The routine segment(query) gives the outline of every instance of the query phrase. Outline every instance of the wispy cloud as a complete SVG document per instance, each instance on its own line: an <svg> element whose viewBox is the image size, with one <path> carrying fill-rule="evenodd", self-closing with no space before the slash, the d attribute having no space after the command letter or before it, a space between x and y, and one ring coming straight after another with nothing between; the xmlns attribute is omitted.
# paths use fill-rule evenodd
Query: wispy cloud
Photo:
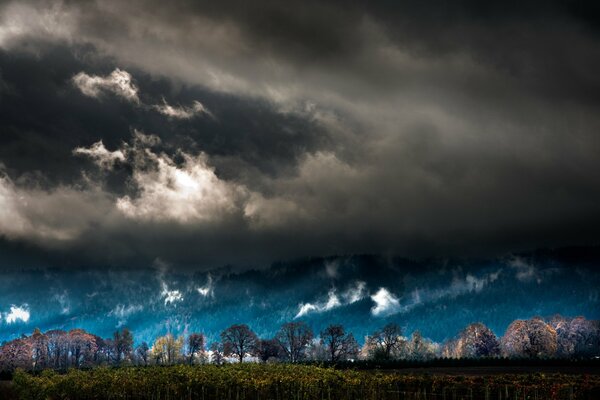
<svg viewBox="0 0 600 400"><path fill-rule="evenodd" d="M59 303L61 309L60 314L65 315L69 314L71 310L71 305L68 294L67 290L62 291L64 292L59 293L55 293L52 298L55 301Z"/></svg>
<svg viewBox="0 0 600 400"><path fill-rule="evenodd" d="M390 292L386 289L382 288L375 294L370 297L375 302L375 306L371 310L373 315L377 316L386 315L402 312L407 312L418 306L434 302L444 298L453 298L464 294L481 292L485 287L497 280L502 270L497 271L477 276L469 274L463 277L454 277L448 284L435 287L415 287L411 289L402 297L398 297Z"/></svg>
<svg viewBox="0 0 600 400"><path fill-rule="evenodd" d="M152 107L160 113L170 118L179 119L190 119L196 116L204 115L209 116L214 118L213 114L201 103L197 100L192 103L192 106L188 107L184 106L173 106L169 104L163 98L163 103Z"/></svg>
<svg viewBox="0 0 600 400"><path fill-rule="evenodd" d="M112 169L115 163L119 161L124 162L126 158L124 150L118 149L114 151L110 151L106 148L101 140L87 148L83 147L78 147L73 150L73 153L77 155L83 155L92 159L100 167L108 170Z"/></svg>
<svg viewBox="0 0 600 400"><path fill-rule="evenodd" d="M331 289L328 294L327 298L324 302L310 303L304 303L299 306L299 310L294 318L299 318L307 314L314 312L320 313L323 312L328 311L334 308L341 306L342 304L336 293L335 289Z"/></svg>
<svg viewBox="0 0 600 400"><path fill-rule="evenodd" d="M333 288L329 291L326 299L312 303L303 303L299 305L299 310L294 318L298 318L311 313L322 313L344 305L352 304L360 300L366 296L366 283L362 281L357 281L345 291L341 294L341 299L338 295L335 288Z"/></svg>
<svg viewBox="0 0 600 400"><path fill-rule="evenodd" d="M107 92L112 93L134 103L139 103L138 90L137 86L132 81L132 76L126 71L117 68L107 76L89 75L84 72L80 72L71 79L76 86L84 95L95 98L98 98Z"/></svg>
<svg viewBox="0 0 600 400"><path fill-rule="evenodd" d="M204 297L214 297L214 292L213 279L211 274L208 274L207 281L206 285L198 287L196 289L199 294Z"/></svg>
<svg viewBox="0 0 600 400"><path fill-rule="evenodd" d="M108 316L113 316L118 318L118 323L117 327L121 327L127 322L127 318L131 315L135 313L143 311L144 306L140 305L129 304L131 305L117 304L108 314Z"/></svg>
<svg viewBox="0 0 600 400"><path fill-rule="evenodd" d="M515 276L519 281L524 282L529 282L535 279L539 283L541 279L538 275L537 268L533 264L528 262L524 259L515 255L508 263L509 267L511 267L515 272Z"/></svg>
<svg viewBox="0 0 600 400"><path fill-rule="evenodd" d="M366 282L362 281L356 281L354 285L349 287L342 295L342 296L347 304L351 304L361 300L366 297L367 293L366 286Z"/></svg>
<svg viewBox="0 0 600 400"><path fill-rule="evenodd" d="M170 290L165 282L162 282L162 288L161 297L164 297L164 302L165 306L168 305L175 305L179 302L183 301L184 299L183 294L178 290Z"/></svg>

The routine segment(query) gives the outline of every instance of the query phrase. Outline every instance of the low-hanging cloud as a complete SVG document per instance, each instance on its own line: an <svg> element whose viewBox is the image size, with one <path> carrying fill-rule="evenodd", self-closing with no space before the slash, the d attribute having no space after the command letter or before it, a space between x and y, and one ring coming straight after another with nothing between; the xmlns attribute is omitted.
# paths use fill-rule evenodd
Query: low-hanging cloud
<svg viewBox="0 0 600 400"><path fill-rule="evenodd" d="M372 307L371 312L374 316L386 316L398 312L400 308L400 304L399 299L395 296L387 289L382 287L375 294L371 295L371 299L376 304Z"/></svg>
<svg viewBox="0 0 600 400"><path fill-rule="evenodd" d="M134 314L143 311L143 306L139 304L131 304L127 305L121 304L117 304L114 309L113 309L107 314L118 319L117 328L125 325L129 317Z"/></svg>
<svg viewBox="0 0 600 400"><path fill-rule="evenodd" d="M214 298L214 285L213 278L211 274L208 274L207 279L207 281L205 285L197 287L196 290L202 297L207 298Z"/></svg>
<svg viewBox="0 0 600 400"><path fill-rule="evenodd" d="M321 313L329 311L339 307L352 304L363 299L367 295L366 286L366 282L360 281L356 281L345 290L340 297L334 287L329 291L326 299L313 303L304 303L299 305L297 314L294 318L296 319L311 313Z"/></svg>
<svg viewBox="0 0 600 400"><path fill-rule="evenodd" d="M5 313L5 320L7 324L13 324L19 322L27 323L31 316L29 308L26 303L25 305L18 306L12 305L9 312Z"/></svg>
<svg viewBox="0 0 600 400"><path fill-rule="evenodd" d="M463 276L454 276L448 283L435 285L430 285L411 287L405 289L405 294L399 297L395 295L385 288L381 288L375 294L371 295L371 299L375 303L370 312L375 316L386 316L399 313L405 313L410 311L417 307L435 303L443 299L452 299L462 295L479 293L497 280L502 272L502 269L482 274L479 276L469 273Z"/></svg>

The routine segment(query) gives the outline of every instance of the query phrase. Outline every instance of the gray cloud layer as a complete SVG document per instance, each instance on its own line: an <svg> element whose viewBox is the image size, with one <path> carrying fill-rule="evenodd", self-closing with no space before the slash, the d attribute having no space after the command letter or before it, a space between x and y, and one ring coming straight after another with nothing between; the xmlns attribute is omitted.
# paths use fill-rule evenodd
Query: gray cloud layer
<svg viewBox="0 0 600 400"><path fill-rule="evenodd" d="M364 6L334 2L279 3L264 0L250 6L243 2L178 2L168 7L150 1L118 2L8 2L0 6L0 96L3 130L0 152L3 176L0 182L0 234L12 241L23 241L53 251L77 254L82 263L147 263L159 258L178 264L251 263L305 255L366 252L437 255L500 252L527 247L595 243L600 232L599 80L598 11L591 3L547 2L525 7L465 2L425 7L414 1L395 6L384 2ZM155 137L151 144L139 140Z"/></svg>

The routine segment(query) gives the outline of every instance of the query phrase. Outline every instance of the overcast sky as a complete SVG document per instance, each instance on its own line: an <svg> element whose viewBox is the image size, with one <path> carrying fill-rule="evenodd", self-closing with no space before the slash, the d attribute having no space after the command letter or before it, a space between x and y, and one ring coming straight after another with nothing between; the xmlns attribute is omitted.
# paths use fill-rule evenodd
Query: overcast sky
<svg viewBox="0 0 600 400"><path fill-rule="evenodd" d="M161 265L208 268L226 264L255 265L304 256L368 253L420 256L496 255L524 249L598 243L600 232L600 7L591 1L490 2L470 1L425 2L285 1L220 1L5 1L0 3L0 238L5 268L29 257L71 265Z"/></svg>

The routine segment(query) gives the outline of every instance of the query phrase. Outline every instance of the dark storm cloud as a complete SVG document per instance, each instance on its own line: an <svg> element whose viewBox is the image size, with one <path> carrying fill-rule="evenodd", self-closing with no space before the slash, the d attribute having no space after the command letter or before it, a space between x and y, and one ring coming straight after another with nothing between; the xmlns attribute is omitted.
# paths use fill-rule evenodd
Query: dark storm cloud
<svg viewBox="0 0 600 400"><path fill-rule="evenodd" d="M265 2L176 2L167 7L158 2L6 2L0 10L0 114L3 132L0 143L3 177L0 183L0 232L12 241L32 242L80 264L147 264L159 258L175 265L252 263L296 256L365 252L437 255L500 252L522 248L596 242L600 231L600 113L600 54L597 7L590 2L444 2L436 5L419 2ZM125 96L108 81L117 69L131 78L137 90L135 98ZM136 145L138 134L160 138L151 146ZM106 164L99 161L102 154L117 157Z"/></svg>

